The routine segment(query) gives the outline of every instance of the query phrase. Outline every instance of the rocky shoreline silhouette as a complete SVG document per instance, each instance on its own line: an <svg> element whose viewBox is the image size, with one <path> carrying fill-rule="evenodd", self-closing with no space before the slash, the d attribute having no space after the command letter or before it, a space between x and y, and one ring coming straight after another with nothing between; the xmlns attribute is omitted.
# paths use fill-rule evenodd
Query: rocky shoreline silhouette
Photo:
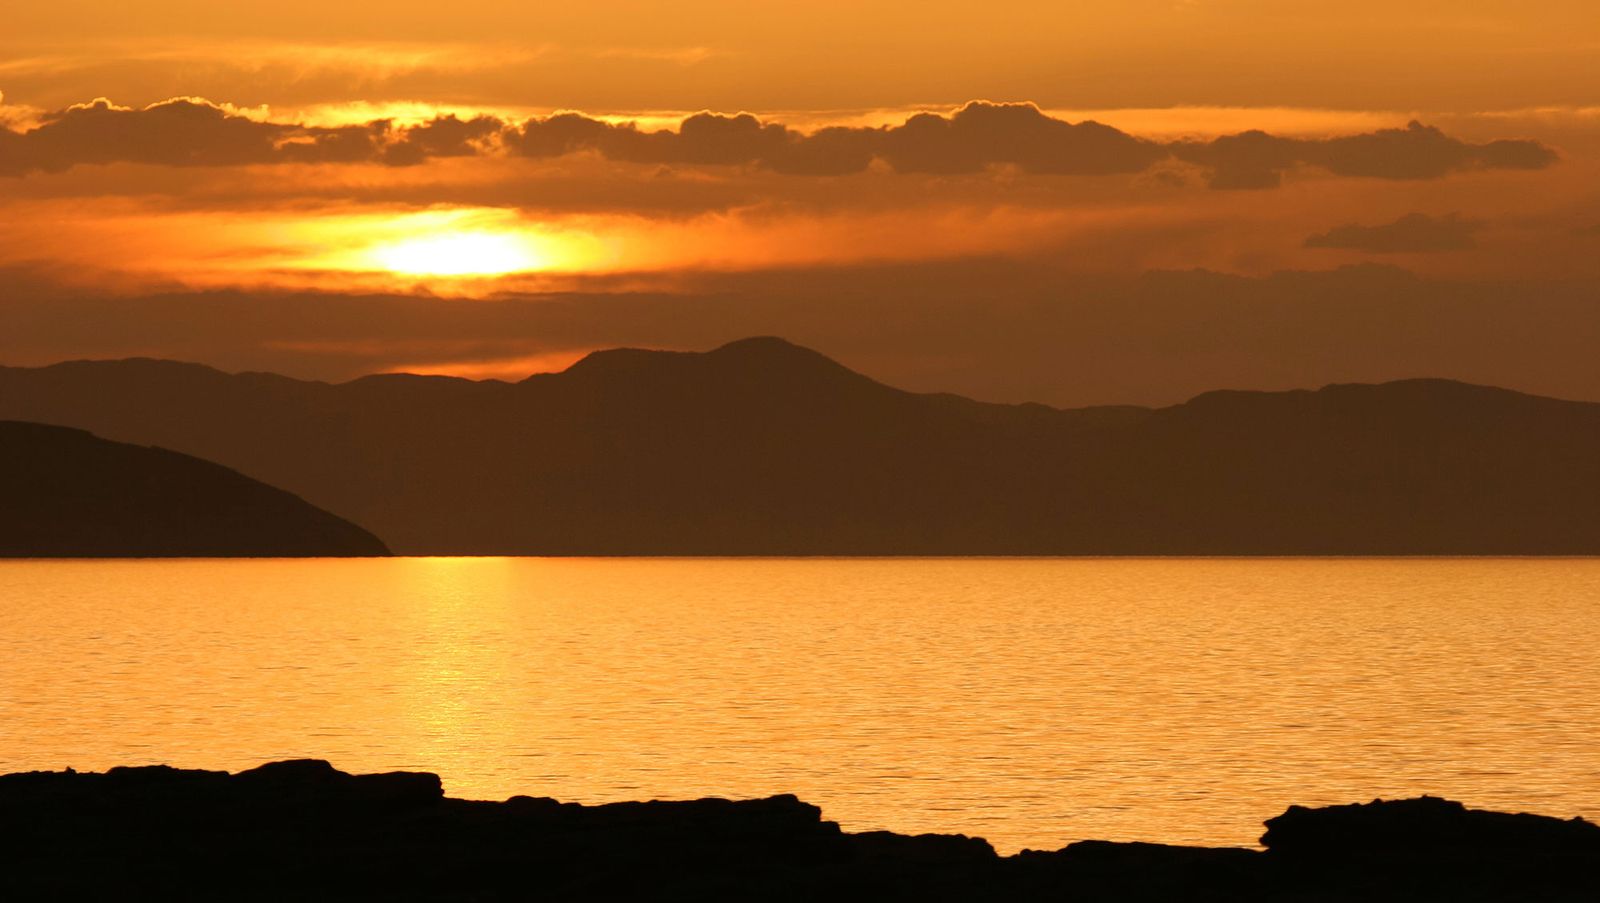
<svg viewBox="0 0 1600 903"><path fill-rule="evenodd" d="M275 762L235 774L157 766L114 768L105 773L33 772L0 776L0 899L412 900L763 899L1250 901L1509 900L1600 900L1600 827L1584 820L1474 810L1433 796L1311 809L1294 806L1267 822L1261 850L1089 841L1002 857L981 837L846 832L793 795L742 801L641 802L588 806L522 796L495 803L447 798L437 775L424 773L346 774L321 760Z"/></svg>

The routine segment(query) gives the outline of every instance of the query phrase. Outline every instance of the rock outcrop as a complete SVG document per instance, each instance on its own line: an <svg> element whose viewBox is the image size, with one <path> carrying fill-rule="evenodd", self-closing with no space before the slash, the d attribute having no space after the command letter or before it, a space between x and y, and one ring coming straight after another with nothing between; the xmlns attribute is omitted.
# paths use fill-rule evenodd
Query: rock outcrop
<svg viewBox="0 0 1600 903"><path fill-rule="evenodd" d="M1147 901L1600 900L1600 828L1585 821L1467 810L1459 804L1430 798L1290 811L1269 821L1264 851L1088 841L1056 850L999 857L985 840L960 836L847 833L792 795L745 801L713 799L586 806L520 796L498 803L446 798L436 775L409 773L348 775L319 760L277 762L236 774L165 767L115 768L106 773L36 772L0 776L0 899L323 900L1027 900L1038 899Z"/></svg>

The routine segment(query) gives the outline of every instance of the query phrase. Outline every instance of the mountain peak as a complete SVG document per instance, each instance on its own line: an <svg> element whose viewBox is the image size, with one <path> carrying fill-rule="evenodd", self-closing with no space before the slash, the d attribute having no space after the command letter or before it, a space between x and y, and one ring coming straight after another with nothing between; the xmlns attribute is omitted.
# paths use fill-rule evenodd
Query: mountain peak
<svg viewBox="0 0 1600 903"><path fill-rule="evenodd" d="M728 342L708 352L710 354L793 354L797 353L811 356L824 357L820 353L796 344L777 336L764 335L749 337Z"/></svg>
<svg viewBox="0 0 1600 903"><path fill-rule="evenodd" d="M808 368L834 373L846 373L859 379L864 377L820 352L775 336L757 336L734 341L723 345L705 354L708 358L742 365L789 369Z"/></svg>
<svg viewBox="0 0 1600 903"><path fill-rule="evenodd" d="M870 379L847 368L821 353L774 336L758 336L733 341L706 352L679 351L620 348L592 352L569 367L561 375L585 378L628 379L663 377L685 374L743 380L752 378L792 380L798 378L834 379L844 377L872 384Z"/></svg>

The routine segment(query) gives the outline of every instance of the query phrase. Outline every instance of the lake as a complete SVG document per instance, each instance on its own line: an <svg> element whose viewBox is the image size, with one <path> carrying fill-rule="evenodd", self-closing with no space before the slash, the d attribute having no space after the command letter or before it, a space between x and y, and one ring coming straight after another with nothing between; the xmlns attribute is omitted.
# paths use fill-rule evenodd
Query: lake
<svg viewBox="0 0 1600 903"><path fill-rule="evenodd" d="M292 756L326 758L345 771L424 770L440 773L450 796L497 799L519 793L581 802L795 793L850 830L977 833L1005 852L1087 838L1249 846L1288 803L1325 804L1432 793L1484 807L1600 817L1600 559L518 559L466 558L362 560L0 561L0 772L155 763L234 770Z"/></svg>

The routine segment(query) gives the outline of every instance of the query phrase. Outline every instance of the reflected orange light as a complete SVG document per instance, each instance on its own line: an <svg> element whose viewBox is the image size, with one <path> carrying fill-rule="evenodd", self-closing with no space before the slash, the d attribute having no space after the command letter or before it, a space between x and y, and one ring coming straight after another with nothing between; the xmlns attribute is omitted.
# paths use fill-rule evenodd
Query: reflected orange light
<svg viewBox="0 0 1600 903"><path fill-rule="evenodd" d="M514 383L537 373L551 373L563 371L585 356L593 348L584 348L529 355L518 355L480 360L444 361L402 364L393 368L393 371L428 376L450 376L476 380L497 379Z"/></svg>

